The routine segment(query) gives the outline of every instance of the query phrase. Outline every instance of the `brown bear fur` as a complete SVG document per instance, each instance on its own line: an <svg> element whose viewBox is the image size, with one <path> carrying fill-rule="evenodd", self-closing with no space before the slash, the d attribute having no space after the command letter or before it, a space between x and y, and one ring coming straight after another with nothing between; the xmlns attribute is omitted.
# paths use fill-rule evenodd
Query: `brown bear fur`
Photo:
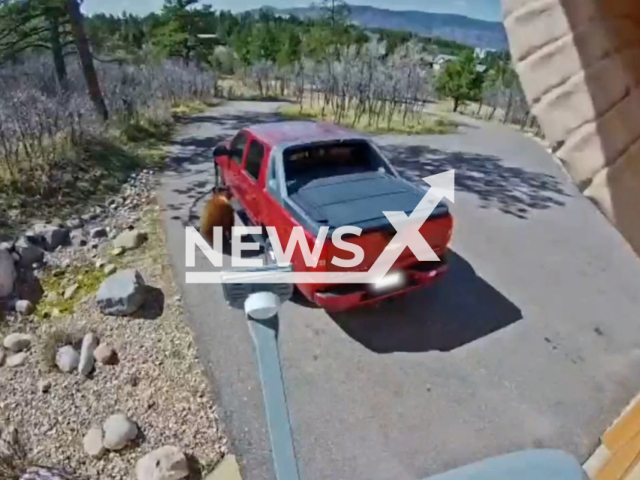
<svg viewBox="0 0 640 480"><path fill-rule="evenodd" d="M206 204L200 218L200 233L205 240L211 245L213 242L213 231L214 227L223 227L223 239L230 239L232 234L232 229L235 223L235 217L234 210L231 204L232 193L230 189L226 187L219 187L214 190L213 195Z"/></svg>

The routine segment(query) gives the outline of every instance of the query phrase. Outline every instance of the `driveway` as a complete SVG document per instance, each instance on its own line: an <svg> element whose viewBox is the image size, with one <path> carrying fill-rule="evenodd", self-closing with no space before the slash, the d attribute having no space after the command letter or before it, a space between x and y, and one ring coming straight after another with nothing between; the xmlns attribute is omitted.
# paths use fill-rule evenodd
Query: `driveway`
<svg viewBox="0 0 640 480"><path fill-rule="evenodd" d="M535 142L505 127L475 124L447 136L383 136L376 139L405 176L415 179L456 168L454 255L450 273L435 286L399 300L355 313L336 315L290 303L281 312L280 347L295 443L302 480L415 480L490 456L530 447L561 448L583 460L595 449L599 436L640 388L640 263L625 242L588 200L582 197L546 151ZM168 244L202 361L216 389L224 422L248 480L273 480L273 471L252 342L242 313L227 308L218 285L184 285L184 223L197 223L197 215L211 186L212 173L210 148L245 124L272 119L278 104L233 102L192 119L182 127L163 186Z"/></svg>

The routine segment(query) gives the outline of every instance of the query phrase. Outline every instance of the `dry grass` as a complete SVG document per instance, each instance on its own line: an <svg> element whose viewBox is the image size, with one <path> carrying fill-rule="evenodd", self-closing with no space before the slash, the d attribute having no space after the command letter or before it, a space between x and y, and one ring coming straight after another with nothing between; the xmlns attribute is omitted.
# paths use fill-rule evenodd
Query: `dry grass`
<svg viewBox="0 0 640 480"><path fill-rule="evenodd" d="M363 115L358 122L354 122L354 111L349 111L338 123L343 126L373 134L384 134L388 133L413 135L444 134L453 133L457 127L456 123L441 115L422 113L407 116L405 120L400 112L395 114L389 123L386 118L381 120L376 124L375 120L370 119L368 115ZM305 119L335 122L327 109L323 118L321 107L317 106L313 108L306 106L301 109L299 105L289 105L280 109L279 113L287 119L296 120Z"/></svg>

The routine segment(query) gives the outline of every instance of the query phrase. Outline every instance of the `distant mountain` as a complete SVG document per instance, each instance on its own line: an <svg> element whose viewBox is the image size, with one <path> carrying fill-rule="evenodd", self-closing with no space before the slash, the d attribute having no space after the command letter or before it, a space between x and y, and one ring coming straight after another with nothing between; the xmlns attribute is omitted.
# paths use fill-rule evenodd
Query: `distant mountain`
<svg viewBox="0 0 640 480"><path fill-rule="evenodd" d="M468 17L462 15L431 13L419 11L398 11L366 6L351 5L351 20L365 28L383 28L397 30L404 30L426 36L433 36L454 41L475 47L503 50L509 48L505 30L501 22L494 22L481 20ZM287 15L293 15L303 18L312 17L318 14L318 9L313 7L303 7L284 9L278 9L271 7L264 7L278 14Z"/></svg>

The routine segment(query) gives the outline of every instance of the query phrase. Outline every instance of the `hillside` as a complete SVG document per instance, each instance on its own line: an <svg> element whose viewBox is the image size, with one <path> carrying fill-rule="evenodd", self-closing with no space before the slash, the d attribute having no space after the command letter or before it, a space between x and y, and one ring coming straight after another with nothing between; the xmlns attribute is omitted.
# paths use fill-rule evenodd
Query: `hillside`
<svg viewBox="0 0 640 480"><path fill-rule="evenodd" d="M398 11L366 6L351 5L351 20L356 23L366 28L384 28L396 30L404 30L427 36L434 36L455 41L475 47L496 49L500 50L508 48L506 33L501 22L493 22L476 19L460 15L432 13L417 11ZM319 11L313 7L302 7L286 9L278 9L271 7L265 7L277 13L285 15L289 14L304 18L316 15Z"/></svg>

